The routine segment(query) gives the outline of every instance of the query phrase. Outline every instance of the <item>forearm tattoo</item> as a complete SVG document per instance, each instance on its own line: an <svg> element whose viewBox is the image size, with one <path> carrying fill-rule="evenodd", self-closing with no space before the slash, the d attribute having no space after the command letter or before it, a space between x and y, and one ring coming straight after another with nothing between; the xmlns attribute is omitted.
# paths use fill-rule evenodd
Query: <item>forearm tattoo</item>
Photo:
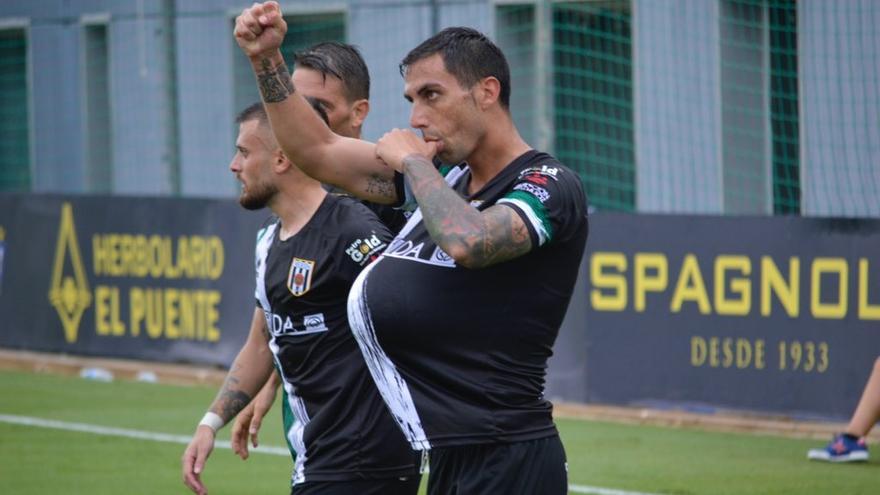
<svg viewBox="0 0 880 495"><path fill-rule="evenodd" d="M257 78L259 89L263 99L267 103L275 103L283 101L296 91L286 66L283 61L273 68L272 63L269 59L265 58L261 60L261 68L257 73Z"/></svg>
<svg viewBox="0 0 880 495"><path fill-rule="evenodd" d="M514 258L528 252L531 247L531 240L525 226L513 210L503 206L493 206L481 212L470 205L446 184L445 180L438 174L429 160L420 155L411 155L404 159L405 176L422 212L423 220L430 235L438 245L448 253L453 250L466 252L466 265L473 268L487 266Z"/></svg>
<svg viewBox="0 0 880 495"><path fill-rule="evenodd" d="M238 389L240 380L237 376L241 367L234 364L210 409L210 410L219 415L226 423L231 420L252 401L252 397L246 393Z"/></svg>

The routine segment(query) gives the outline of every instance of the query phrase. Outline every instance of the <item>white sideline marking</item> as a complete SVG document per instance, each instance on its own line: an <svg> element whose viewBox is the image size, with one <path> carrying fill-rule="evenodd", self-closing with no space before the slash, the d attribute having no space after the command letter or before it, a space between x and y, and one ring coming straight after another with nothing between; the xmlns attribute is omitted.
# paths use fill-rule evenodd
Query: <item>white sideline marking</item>
<svg viewBox="0 0 880 495"><path fill-rule="evenodd" d="M187 446L191 440L191 436L152 432L79 423L69 422L22 416L0 414L0 422L22 425L73 431L103 435L182 444ZM249 448L250 452L287 456L291 455L287 448L261 445L257 448ZM217 441L214 447L232 450L229 441Z"/></svg>
<svg viewBox="0 0 880 495"><path fill-rule="evenodd" d="M192 436L152 432L137 430L54 420L23 416L0 414L0 422L14 424L104 435L188 445ZM577 493L592 495L658 495L650 493L627 491L615 489L573 484L569 486L569 491ZM257 448L250 448L249 452L286 456L291 455L287 448L261 445ZM217 441L214 447L232 450L229 441Z"/></svg>
<svg viewBox="0 0 880 495"><path fill-rule="evenodd" d="M574 485L570 484L569 487L570 492L580 493L594 495L660 495L646 492L637 492L606 488L582 485Z"/></svg>

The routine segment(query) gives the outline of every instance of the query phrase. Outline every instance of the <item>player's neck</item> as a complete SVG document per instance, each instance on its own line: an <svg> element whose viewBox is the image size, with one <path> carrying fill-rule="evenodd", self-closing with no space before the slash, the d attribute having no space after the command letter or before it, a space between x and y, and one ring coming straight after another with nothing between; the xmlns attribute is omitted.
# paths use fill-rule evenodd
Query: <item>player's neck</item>
<svg viewBox="0 0 880 495"><path fill-rule="evenodd" d="M468 157L467 162L471 170L470 193L475 193L505 168L513 161L524 153L532 149L521 137L513 123L508 117L501 123L489 129L472 154Z"/></svg>
<svg viewBox="0 0 880 495"><path fill-rule="evenodd" d="M327 194L325 190L315 180L314 184L305 184L301 186L279 191L276 199L270 207L273 213L281 219L280 239L284 240L297 234L311 219L320 206Z"/></svg>

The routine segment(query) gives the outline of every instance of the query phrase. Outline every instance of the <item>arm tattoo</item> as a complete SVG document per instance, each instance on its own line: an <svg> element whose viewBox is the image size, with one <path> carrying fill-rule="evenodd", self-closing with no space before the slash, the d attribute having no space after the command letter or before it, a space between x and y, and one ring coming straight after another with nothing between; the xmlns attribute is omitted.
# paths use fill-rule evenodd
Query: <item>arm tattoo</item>
<svg viewBox="0 0 880 495"><path fill-rule="evenodd" d="M417 155L410 155L404 159L405 176L416 198L423 215L423 220L430 235L445 252L466 252L464 265L473 268L485 267L523 255L531 249L531 239L525 226L514 210L505 206L493 206L482 212L471 206L449 187L427 158Z"/></svg>
<svg viewBox="0 0 880 495"><path fill-rule="evenodd" d="M521 218L513 209L503 205L488 207L483 213L486 232L482 242L482 249L477 252L479 262L486 266L515 258L528 253L532 246L529 232Z"/></svg>
<svg viewBox="0 0 880 495"><path fill-rule="evenodd" d="M261 60L261 69L256 73L259 89L265 103L275 103L283 101L296 91L286 66L282 60L274 69L270 60L265 58Z"/></svg>
<svg viewBox="0 0 880 495"><path fill-rule="evenodd" d="M365 191L370 194L379 196L394 200L397 196L393 181L382 177L378 175L372 175L367 179L367 183Z"/></svg>
<svg viewBox="0 0 880 495"><path fill-rule="evenodd" d="M246 406L251 402L252 397L237 388L240 381L237 375L240 370L240 365L233 365L216 399L210 408L211 411L217 414L227 423L237 415Z"/></svg>

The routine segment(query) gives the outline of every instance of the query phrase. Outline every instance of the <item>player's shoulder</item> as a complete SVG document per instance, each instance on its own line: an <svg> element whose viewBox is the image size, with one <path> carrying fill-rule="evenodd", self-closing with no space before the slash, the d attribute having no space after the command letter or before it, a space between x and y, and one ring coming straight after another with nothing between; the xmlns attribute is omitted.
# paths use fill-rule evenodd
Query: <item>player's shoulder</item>
<svg viewBox="0 0 880 495"><path fill-rule="evenodd" d="M346 253L340 259L349 258L361 267L365 266L369 261L376 258L387 246L393 236L373 211L360 201L349 196L343 195L337 195L332 198L328 198L332 203L327 217L323 219L320 231L329 243L338 247L340 252Z"/></svg>
<svg viewBox="0 0 880 495"><path fill-rule="evenodd" d="M555 157L547 153L535 150L532 150L524 155L517 165L516 170L518 179L535 178L543 178L548 181L558 182L563 181L567 182L574 181L580 182L578 174L568 167L563 164Z"/></svg>
<svg viewBox="0 0 880 495"><path fill-rule="evenodd" d="M374 211L373 211L359 200L350 196L333 194L328 196L329 206L327 215L322 221L322 227L325 232L333 232L344 235L351 232L361 232L373 230L379 227L384 228L383 224Z"/></svg>
<svg viewBox="0 0 880 495"><path fill-rule="evenodd" d="M577 205L586 204L586 195L579 175L550 154L533 150L523 155L516 163L511 177L514 190L524 190L533 194L543 203L554 197L558 198L553 202L571 203Z"/></svg>
<svg viewBox="0 0 880 495"><path fill-rule="evenodd" d="M376 215L359 200L349 195L333 193L328 195L327 200L330 204L329 213L336 221L357 221L360 219L369 219Z"/></svg>

